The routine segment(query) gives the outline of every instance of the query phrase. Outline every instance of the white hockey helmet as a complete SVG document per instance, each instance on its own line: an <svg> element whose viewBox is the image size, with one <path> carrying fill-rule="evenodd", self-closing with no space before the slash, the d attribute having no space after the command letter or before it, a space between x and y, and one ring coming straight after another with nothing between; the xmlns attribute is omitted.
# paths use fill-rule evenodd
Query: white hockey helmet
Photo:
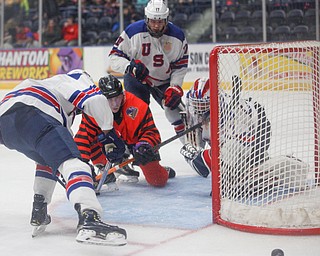
<svg viewBox="0 0 320 256"><path fill-rule="evenodd" d="M79 82L79 83L85 87L86 87L90 86L95 85L93 80L89 74L85 71L81 69L74 69L67 73L67 75L73 78Z"/></svg>
<svg viewBox="0 0 320 256"><path fill-rule="evenodd" d="M193 85L186 95L188 104L190 108L190 112L195 114L202 115L210 110L210 90L209 79L207 78L198 78L194 83Z"/></svg>
<svg viewBox="0 0 320 256"><path fill-rule="evenodd" d="M148 30L151 36L158 38L162 36L166 27L168 20L169 13L169 9L166 4L164 0L150 0L145 8L145 21L147 25ZM156 32L152 31L148 24L149 20L165 20L166 24L162 30Z"/></svg>

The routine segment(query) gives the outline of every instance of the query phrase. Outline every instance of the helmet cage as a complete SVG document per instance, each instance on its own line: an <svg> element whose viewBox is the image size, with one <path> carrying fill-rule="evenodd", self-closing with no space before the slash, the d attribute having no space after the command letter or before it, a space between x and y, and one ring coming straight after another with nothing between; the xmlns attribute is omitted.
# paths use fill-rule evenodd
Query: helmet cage
<svg viewBox="0 0 320 256"><path fill-rule="evenodd" d="M194 84L193 86L187 94L187 99L190 113L192 113L198 115L202 115L207 112L210 111L210 97L209 84L209 80L207 79L197 79Z"/></svg>
<svg viewBox="0 0 320 256"><path fill-rule="evenodd" d="M194 113L193 114L202 116L202 115L210 110L210 98L202 99L193 98L189 98L188 100L189 108L190 113Z"/></svg>

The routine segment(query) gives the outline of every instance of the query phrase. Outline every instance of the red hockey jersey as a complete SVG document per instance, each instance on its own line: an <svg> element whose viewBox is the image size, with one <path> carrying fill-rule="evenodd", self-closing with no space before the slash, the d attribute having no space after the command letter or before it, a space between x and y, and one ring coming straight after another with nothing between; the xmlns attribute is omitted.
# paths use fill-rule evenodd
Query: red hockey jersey
<svg viewBox="0 0 320 256"><path fill-rule="evenodd" d="M114 127L126 144L130 147L134 146L138 142L144 141L149 143L150 145L155 146L161 142L160 134L154 122L152 114L148 105L142 100L131 93L124 91L124 102L121 108L120 113L114 116ZM74 138L81 153L82 158L87 161L91 160L94 165L99 164L105 165L107 161L106 158L102 152L102 147L101 143L97 142L97 136L103 132L101 130L93 118L87 115L83 114L80 126L78 131Z"/></svg>

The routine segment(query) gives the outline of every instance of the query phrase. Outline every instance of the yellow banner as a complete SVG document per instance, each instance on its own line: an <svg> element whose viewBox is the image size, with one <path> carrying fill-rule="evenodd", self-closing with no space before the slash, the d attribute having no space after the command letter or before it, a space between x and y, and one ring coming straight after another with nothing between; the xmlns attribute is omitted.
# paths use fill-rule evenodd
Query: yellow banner
<svg viewBox="0 0 320 256"><path fill-rule="evenodd" d="M11 87L28 78L37 79L44 79L53 76L53 75L66 73L74 69L83 69L83 48L42 48L40 49L25 49L3 50L0 51L0 89L8 89L6 88Z"/></svg>

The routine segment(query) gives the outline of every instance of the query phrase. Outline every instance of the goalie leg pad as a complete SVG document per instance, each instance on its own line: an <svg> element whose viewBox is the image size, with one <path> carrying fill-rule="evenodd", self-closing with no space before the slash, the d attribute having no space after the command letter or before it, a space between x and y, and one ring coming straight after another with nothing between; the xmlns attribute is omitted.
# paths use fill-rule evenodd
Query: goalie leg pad
<svg viewBox="0 0 320 256"><path fill-rule="evenodd" d="M210 150L208 149L206 150L200 151L198 155L192 160L191 159L190 164L195 171L201 176L206 178L210 174L211 164Z"/></svg>

